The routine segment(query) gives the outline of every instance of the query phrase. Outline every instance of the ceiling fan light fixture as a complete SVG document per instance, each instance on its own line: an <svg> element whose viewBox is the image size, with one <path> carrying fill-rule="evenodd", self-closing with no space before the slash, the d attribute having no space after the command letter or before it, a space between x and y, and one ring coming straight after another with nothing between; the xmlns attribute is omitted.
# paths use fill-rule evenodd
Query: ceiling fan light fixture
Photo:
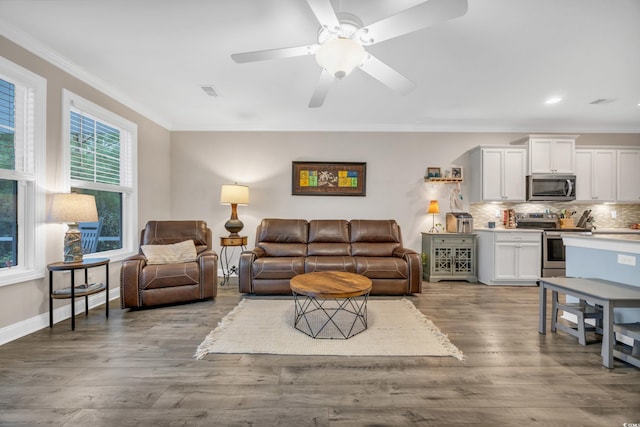
<svg viewBox="0 0 640 427"><path fill-rule="evenodd" d="M339 37L322 44L316 52L316 61L320 66L339 79L343 78L352 72L354 68L361 64L364 56L364 48L360 43L348 38Z"/></svg>

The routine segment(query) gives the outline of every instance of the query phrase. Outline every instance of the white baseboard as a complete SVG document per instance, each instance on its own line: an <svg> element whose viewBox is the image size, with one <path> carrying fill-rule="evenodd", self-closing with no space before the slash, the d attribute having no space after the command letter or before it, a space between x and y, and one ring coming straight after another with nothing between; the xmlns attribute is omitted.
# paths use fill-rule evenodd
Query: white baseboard
<svg viewBox="0 0 640 427"><path fill-rule="evenodd" d="M0 329L0 345L7 343L47 327L49 327L49 311L44 313ZM71 318L71 306L69 300L66 304L58 308L54 309L53 317L54 325L59 322ZM106 292L101 292L89 296L89 310L105 303ZM75 311L77 315L85 311L85 298L77 298L76 301ZM116 287L109 290L109 300L119 299L120 295L120 288Z"/></svg>

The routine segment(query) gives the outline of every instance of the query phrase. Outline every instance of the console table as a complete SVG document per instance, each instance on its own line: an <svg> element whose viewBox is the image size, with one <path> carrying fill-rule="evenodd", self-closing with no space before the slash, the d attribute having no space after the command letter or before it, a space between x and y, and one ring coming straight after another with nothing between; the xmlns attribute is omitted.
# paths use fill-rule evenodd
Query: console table
<svg viewBox="0 0 640 427"><path fill-rule="evenodd" d="M471 282L477 282L477 264L476 260L477 246L477 237L475 234L459 233L426 233L422 232L422 253L426 260L423 271L423 279L429 282L438 282L444 280L465 280Z"/></svg>
<svg viewBox="0 0 640 427"><path fill-rule="evenodd" d="M613 368L614 347L615 343L614 328L614 308L623 307L640 307L640 288L638 287L600 279L591 279L568 277L540 278L539 334L546 334L546 323L547 289L549 289L554 293L553 298L557 297L558 292L573 296L577 298L586 300L593 304L600 304L603 308L603 330L602 349L601 353L604 367Z"/></svg>
<svg viewBox="0 0 640 427"><path fill-rule="evenodd" d="M88 315L88 296L99 292L106 291L105 304L105 309L106 317L109 318L109 265L110 259L106 258L95 258L93 259L86 259L80 262L67 263L63 262L58 262L47 265L49 272L49 312L50 328L53 328L53 299L71 299L71 320L72 330L75 330L75 298L85 296L85 315ZM88 269L105 265L105 284L94 288L87 287L87 290L77 289L75 283L75 270L84 270L84 284L88 285ZM57 271L70 271L71 276L69 293L59 294L54 294L53 287L53 273Z"/></svg>

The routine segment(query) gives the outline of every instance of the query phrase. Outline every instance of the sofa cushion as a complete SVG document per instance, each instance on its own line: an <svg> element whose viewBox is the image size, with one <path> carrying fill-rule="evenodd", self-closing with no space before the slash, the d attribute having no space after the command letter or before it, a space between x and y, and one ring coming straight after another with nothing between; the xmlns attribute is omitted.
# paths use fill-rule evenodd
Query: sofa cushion
<svg viewBox="0 0 640 427"><path fill-rule="evenodd" d="M393 255L394 250L401 247L401 237L399 228L397 224L394 220L352 220L350 223L351 236L350 234L351 248L351 254L354 256L363 256L388 257Z"/></svg>
<svg viewBox="0 0 640 427"><path fill-rule="evenodd" d="M319 271L342 271L356 273L356 268L355 259L350 256L308 256L305 260L305 273L309 273Z"/></svg>
<svg viewBox="0 0 640 427"><path fill-rule="evenodd" d="M195 245L192 240L184 240L186 241L168 245L142 245L141 250L147 259L146 264L165 264L191 262L195 261L197 256Z"/></svg>
<svg viewBox="0 0 640 427"><path fill-rule="evenodd" d="M178 264L165 264L147 265L140 273L140 281L139 286L140 290L149 289L153 289L199 284L199 272L198 263L193 262Z"/></svg>
<svg viewBox="0 0 640 427"><path fill-rule="evenodd" d="M307 255L312 256L350 256L349 231L349 223L345 220L313 220L309 222L309 234Z"/></svg>
<svg viewBox="0 0 640 427"><path fill-rule="evenodd" d="M264 250L267 257L295 257L306 256L307 252L307 244L308 224L306 220L292 219L263 219L258 229L256 237L256 246Z"/></svg>
<svg viewBox="0 0 640 427"><path fill-rule="evenodd" d="M205 221L197 220L185 220L181 221L149 221L146 225L143 231L141 245L152 245L171 244L184 241L189 239L193 240L196 246L208 246L207 233L207 225Z"/></svg>
<svg viewBox="0 0 640 427"><path fill-rule="evenodd" d="M299 274L303 274L305 257L265 257L256 259L253 264L253 279L289 279Z"/></svg>
<svg viewBox="0 0 640 427"><path fill-rule="evenodd" d="M293 243L307 243L308 228L308 224L306 220L296 219L263 219L259 227L256 239L257 242Z"/></svg>
<svg viewBox="0 0 640 427"><path fill-rule="evenodd" d="M355 257L356 272L371 279L405 279L409 277L409 271L408 264L403 259L390 257L376 257L366 256L364 257Z"/></svg>

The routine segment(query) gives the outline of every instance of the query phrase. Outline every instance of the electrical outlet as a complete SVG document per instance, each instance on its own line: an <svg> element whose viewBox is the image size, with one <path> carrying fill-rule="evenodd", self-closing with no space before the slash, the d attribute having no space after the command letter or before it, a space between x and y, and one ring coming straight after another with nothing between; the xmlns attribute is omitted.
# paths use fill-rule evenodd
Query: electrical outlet
<svg viewBox="0 0 640 427"><path fill-rule="evenodd" d="M501 216L501 211L500 209L496 209L495 212L495 214L494 214L496 218L500 218Z"/></svg>
<svg viewBox="0 0 640 427"><path fill-rule="evenodd" d="M617 258L617 262L620 264L632 266L636 266L636 257L631 255L618 254Z"/></svg>
<svg viewBox="0 0 640 427"><path fill-rule="evenodd" d="M616 219L617 217L617 211L613 210L609 213L611 213L611 217L612 219Z"/></svg>

